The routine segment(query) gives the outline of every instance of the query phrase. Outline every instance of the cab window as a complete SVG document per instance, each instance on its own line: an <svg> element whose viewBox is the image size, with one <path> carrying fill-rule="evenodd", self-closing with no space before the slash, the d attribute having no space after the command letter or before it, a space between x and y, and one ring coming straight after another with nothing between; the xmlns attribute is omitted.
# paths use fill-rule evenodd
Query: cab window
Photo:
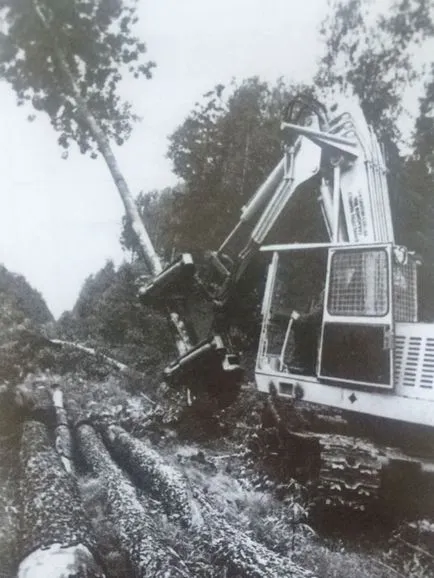
<svg viewBox="0 0 434 578"><path fill-rule="evenodd" d="M340 316L367 316L371 317L387 315L389 308L388 279L388 259L387 252L381 249L360 251L337 251L332 255L327 308L330 315Z"/></svg>

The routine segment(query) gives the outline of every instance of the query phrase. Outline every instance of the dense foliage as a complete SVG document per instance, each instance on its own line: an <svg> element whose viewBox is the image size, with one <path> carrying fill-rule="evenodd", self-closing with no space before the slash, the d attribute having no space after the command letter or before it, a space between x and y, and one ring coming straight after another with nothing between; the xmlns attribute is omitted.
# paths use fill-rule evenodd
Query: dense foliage
<svg viewBox="0 0 434 578"><path fill-rule="evenodd" d="M78 340L100 348L106 348L118 359L140 370L149 369L160 363L162 359L173 355L173 344L162 313L141 306L137 296L137 270L125 262L117 271L109 260L106 265L97 273L88 277L84 284L73 310L62 315L58 323L59 332L64 339Z"/></svg>
<svg viewBox="0 0 434 578"><path fill-rule="evenodd" d="M0 267L0 384L18 382L30 371L34 370L36 366L42 369L46 367L46 360L39 359L35 360L35 351L45 339L40 335L42 325L47 332L54 323L53 317L40 293L30 286L26 279L21 275L9 271L1 264Z"/></svg>
<svg viewBox="0 0 434 578"><path fill-rule="evenodd" d="M0 265L0 285L1 307L1 322L5 327L10 328L26 321L36 324L43 324L52 321L53 317L40 293L30 286L24 276L10 272L4 266Z"/></svg>
<svg viewBox="0 0 434 578"><path fill-rule="evenodd" d="M108 138L114 138L119 145L129 136L135 118L130 105L119 96L119 84L125 74L149 76L154 63L144 60L146 48L144 43L134 36L133 30L136 19L136 0L126 1L98 0L1 0L0 11L5 26L0 37L0 74L16 91L19 106L29 102L35 110L47 113L55 130L60 133L58 142L66 150L72 141L76 141L82 153L88 151L95 155L97 147L82 109L83 102Z"/></svg>
<svg viewBox="0 0 434 578"><path fill-rule="evenodd" d="M321 34L327 48L321 61L314 83L328 89L352 91L359 97L367 119L376 129L382 137L398 139L400 135L398 122L405 107L404 98L409 87L423 83L425 72L426 57L434 30L434 16L431 0L394 0L387 6L377 4L371 0L332 0L331 8L321 27Z"/></svg>

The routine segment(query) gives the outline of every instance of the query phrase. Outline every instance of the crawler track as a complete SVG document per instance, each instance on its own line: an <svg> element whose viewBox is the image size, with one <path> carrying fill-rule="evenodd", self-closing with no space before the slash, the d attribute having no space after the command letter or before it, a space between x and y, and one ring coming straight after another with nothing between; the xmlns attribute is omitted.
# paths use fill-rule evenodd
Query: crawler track
<svg viewBox="0 0 434 578"><path fill-rule="evenodd" d="M425 515L434 516L434 457L432 447L425 450L423 455L409 451L409 447L421 449L418 436L412 444L410 433L402 437L407 447L401 448L395 446L400 437L394 434L395 447L389 445L391 436L383 431L381 436L369 439L366 431L360 432L350 423L342 421L323 423L305 421L302 428L297 427L278 405L269 400L269 406L265 414L265 425L256 435L255 445L260 460L270 463L270 456L275 456L274 463L281 462L286 468L280 467L279 472L285 470L287 477L292 476L309 485L312 502L318 507L329 510L337 509L364 512L373 512L379 508L387 515L397 519Z"/></svg>
<svg viewBox="0 0 434 578"><path fill-rule="evenodd" d="M381 472L382 464L379 458L378 449L373 445L363 440L342 436L325 434L320 437L320 446L321 450L319 478L317 486L318 495L316 499L328 506L347 507L354 510L365 511L373 506L379 499L381 487Z"/></svg>

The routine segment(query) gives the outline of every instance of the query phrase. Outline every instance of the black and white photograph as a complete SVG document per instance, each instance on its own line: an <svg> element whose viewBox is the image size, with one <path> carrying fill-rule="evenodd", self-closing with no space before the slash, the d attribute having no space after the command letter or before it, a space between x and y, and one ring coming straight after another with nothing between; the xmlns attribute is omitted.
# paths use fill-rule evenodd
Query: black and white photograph
<svg viewBox="0 0 434 578"><path fill-rule="evenodd" d="M0 578L430 578L434 576L434 0L0 0Z"/></svg>

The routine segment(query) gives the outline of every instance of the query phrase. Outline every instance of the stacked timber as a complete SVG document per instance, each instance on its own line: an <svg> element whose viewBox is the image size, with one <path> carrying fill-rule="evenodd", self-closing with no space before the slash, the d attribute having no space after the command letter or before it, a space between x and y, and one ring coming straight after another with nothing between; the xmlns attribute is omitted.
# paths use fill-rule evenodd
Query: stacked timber
<svg viewBox="0 0 434 578"><path fill-rule="evenodd" d="M83 510L75 481L67 472L53 446L48 430L44 424L31 420L25 422L23 426L20 455L21 478L20 483L20 499L22 510L21 537L21 562L17 574L18 578L99 578L105 576L96 558L96 544L92 537L92 532Z"/></svg>
<svg viewBox="0 0 434 578"><path fill-rule="evenodd" d="M197 525L200 521L200 516L192 498L191 492L185 479L179 471L165 462L159 453L140 440L132 436L121 427L113 424L100 424L99 428L105 442L114 458L132 477L138 486L152 498L160 502L170 518L180 522L183 526Z"/></svg>
<svg viewBox="0 0 434 578"><path fill-rule="evenodd" d="M157 497L164 505L168 513L175 517L182 514L181 518L192 530L192 540L196 542L198 547L209 552L214 564L227 569L230 575L254 578L309 578L312 574L300 568L289 560L275 553L252 539L245 533L230 525L218 511L210 505L199 488L189 489L187 481L176 469L164 462L159 454L147 446L147 444L133 437L120 427L113 425L102 425L103 436L112 454L133 476L142 489Z"/></svg>
<svg viewBox="0 0 434 578"><path fill-rule="evenodd" d="M110 514L119 542L128 554L134 570L134 576L138 578L150 577L157 578L184 578L190 575L185 565L180 558L172 549L165 545L164 538L156 526L150 513L146 511L138 497L134 486L114 462L99 436L91 426L86 424L78 424L76 432L79 449L88 465L96 476L100 477L103 481L107 499L110 505Z"/></svg>
<svg viewBox="0 0 434 578"><path fill-rule="evenodd" d="M20 455L21 480L20 485L20 499L22 511L20 564L16 576L20 578L94 578L113 575L110 553L101 541L93 537L93 530L84 512L74 472L87 471L89 480L102 490L97 499L105 502L102 517L125 564L128 576L162 578L185 578L192 575L190 569L170 544L155 514L155 500L159 503L170 520L181 525L190 544L206 556L214 567L219 568L227 575L245 578L306 578L312 575L285 558L257 542L235 525L228 522L223 514L208 499L203 489L189 481L178 468L170 464L148 443L134 437L118 425L101 418L92 426L89 421L83 421L83 412L73 404L65 410L60 388L51 386L51 411L42 412L48 419L49 427L27 415L23 427ZM68 427L74 422L74 441ZM73 440L76 447L72 453Z"/></svg>

